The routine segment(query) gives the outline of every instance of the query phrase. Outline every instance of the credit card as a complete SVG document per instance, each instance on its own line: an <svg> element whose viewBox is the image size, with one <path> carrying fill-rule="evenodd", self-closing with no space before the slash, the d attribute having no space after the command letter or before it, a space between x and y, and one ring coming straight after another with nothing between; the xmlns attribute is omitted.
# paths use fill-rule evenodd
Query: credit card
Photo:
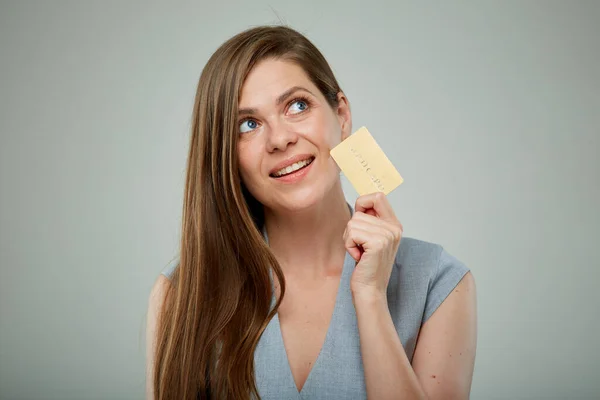
<svg viewBox="0 0 600 400"><path fill-rule="evenodd" d="M337 164L356 190L361 196L365 194L376 192L382 192L386 195L403 183L403 179L399 173L376 142L366 127L362 127L331 150L330 154Z"/></svg>

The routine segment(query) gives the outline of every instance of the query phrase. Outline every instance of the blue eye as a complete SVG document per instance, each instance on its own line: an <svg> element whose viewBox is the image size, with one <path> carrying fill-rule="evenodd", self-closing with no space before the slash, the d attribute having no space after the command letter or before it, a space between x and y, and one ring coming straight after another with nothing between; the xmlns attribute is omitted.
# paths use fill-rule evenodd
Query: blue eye
<svg viewBox="0 0 600 400"><path fill-rule="evenodd" d="M242 121L240 125L240 132L243 133L249 132L257 128L258 126L257 122L253 120L249 119L248 120Z"/></svg>
<svg viewBox="0 0 600 400"><path fill-rule="evenodd" d="M302 100L295 100L291 105L290 109L294 114L299 113L305 111L308 107L308 105L306 101ZM293 106L297 105L296 106L296 107ZM293 109L295 108L296 110Z"/></svg>

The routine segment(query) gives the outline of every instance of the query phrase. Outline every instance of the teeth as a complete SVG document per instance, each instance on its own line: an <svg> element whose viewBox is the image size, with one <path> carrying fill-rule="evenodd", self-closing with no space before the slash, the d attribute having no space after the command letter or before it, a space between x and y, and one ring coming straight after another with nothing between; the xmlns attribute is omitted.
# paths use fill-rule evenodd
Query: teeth
<svg viewBox="0 0 600 400"><path fill-rule="evenodd" d="M306 160L305 160L298 162L297 162L278 171L273 174L273 176L278 177L291 173L298 170L311 163L313 159L311 158Z"/></svg>

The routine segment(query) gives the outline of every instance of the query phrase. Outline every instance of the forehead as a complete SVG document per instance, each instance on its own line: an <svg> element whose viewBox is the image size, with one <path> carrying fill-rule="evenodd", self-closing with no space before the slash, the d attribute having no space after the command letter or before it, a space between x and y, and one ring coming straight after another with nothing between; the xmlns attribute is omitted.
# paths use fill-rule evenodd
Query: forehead
<svg viewBox="0 0 600 400"><path fill-rule="evenodd" d="M239 108L250 107L257 107L263 104L274 102L279 95L288 89L294 86L302 86L316 94L318 90L301 67L290 61L274 59L267 59L258 63L249 73L242 87Z"/></svg>

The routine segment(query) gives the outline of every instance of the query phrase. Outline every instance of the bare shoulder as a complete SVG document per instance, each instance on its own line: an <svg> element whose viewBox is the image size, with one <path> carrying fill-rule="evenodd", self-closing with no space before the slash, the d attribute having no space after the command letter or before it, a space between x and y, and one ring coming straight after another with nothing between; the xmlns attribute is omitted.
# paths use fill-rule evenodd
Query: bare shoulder
<svg viewBox="0 0 600 400"><path fill-rule="evenodd" d="M455 298L471 300L476 300L476 286L475 279L471 270L468 270L463 277L459 282L456 287L453 291L453 293L463 293L463 295L453 295L454 299Z"/></svg>
<svg viewBox="0 0 600 400"><path fill-rule="evenodd" d="M171 281L167 277L162 274L160 274L154 283L150 293L149 300L149 304L150 308L155 308L151 306L161 306L165 298L167 293L171 286Z"/></svg>
<svg viewBox="0 0 600 400"><path fill-rule="evenodd" d="M147 328L148 344L151 345L154 339L159 315L161 311L168 292L172 285L169 279L165 276L161 274L156 280L152 287L148 301L147 320ZM151 348L147 349L151 351Z"/></svg>
<svg viewBox="0 0 600 400"><path fill-rule="evenodd" d="M423 325L420 331L412 363L415 372L427 394L429 399L468 399L473 375L477 343L477 321L476 286L473 274L469 271L462 279L434 313Z"/></svg>
<svg viewBox="0 0 600 400"><path fill-rule="evenodd" d="M171 285L170 280L161 273L156 280L151 290L148 302L147 322L146 333L146 399L154 399L153 388L154 354L156 347L156 337L158 318L164 302Z"/></svg>

